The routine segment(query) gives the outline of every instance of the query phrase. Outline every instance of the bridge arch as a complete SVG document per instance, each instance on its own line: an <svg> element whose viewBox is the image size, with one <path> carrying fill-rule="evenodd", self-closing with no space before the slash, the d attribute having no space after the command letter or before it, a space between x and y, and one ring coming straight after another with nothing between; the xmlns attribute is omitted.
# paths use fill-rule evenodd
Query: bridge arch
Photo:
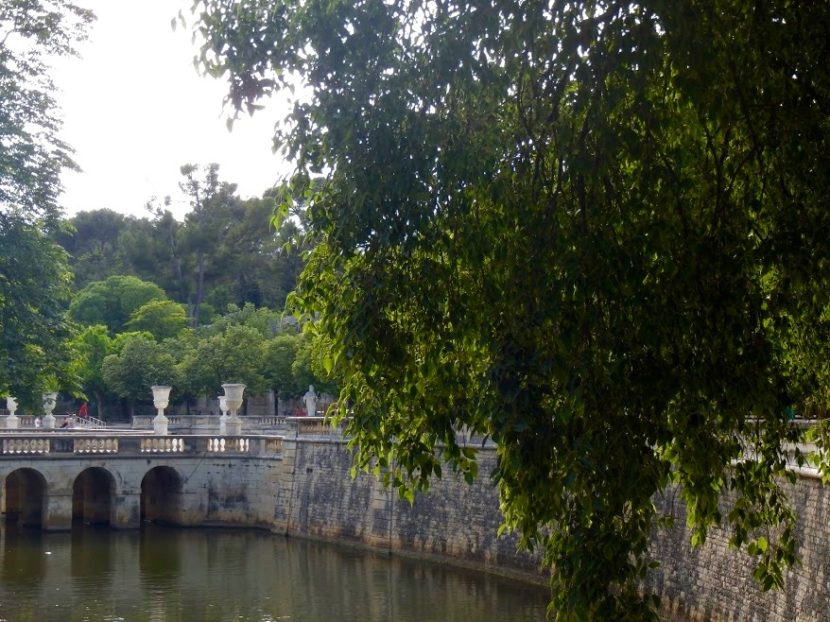
<svg viewBox="0 0 830 622"><path fill-rule="evenodd" d="M181 497L183 489L183 481L176 469L166 466L158 466L149 470L142 479L140 509L141 520L166 524L180 524L181 506Z"/></svg>
<svg viewBox="0 0 830 622"><path fill-rule="evenodd" d="M4 495L5 505L4 509L6 520L10 522L16 522L23 526L30 527L42 527L45 522L45 516L47 496L47 483L45 477L37 470L30 468L19 468L6 475Z"/></svg>
<svg viewBox="0 0 830 622"><path fill-rule="evenodd" d="M98 525L107 525L112 524L113 502L116 484L114 477L109 471L101 467L91 467L84 470L76 477L73 485L72 504L72 521L81 521L87 524Z"/></svg>

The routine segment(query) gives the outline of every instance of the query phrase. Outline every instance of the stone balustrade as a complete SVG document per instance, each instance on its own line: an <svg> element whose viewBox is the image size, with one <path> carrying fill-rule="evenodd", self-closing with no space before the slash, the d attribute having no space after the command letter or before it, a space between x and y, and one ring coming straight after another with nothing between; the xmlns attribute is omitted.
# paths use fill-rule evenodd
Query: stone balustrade
<svg viewBox="0 0 830 622"><path fill-rule="evenodd" d="M168 430L181 434L207 434L214 433L219 430L219 415L167 415L168 421ZM274 416L241 416L244 432L273 433L286 430L286 418ZM153 416L133 416L132 423L132 428L138 430L153 430Z"/></svg>
<svg viewBox="0 0 830 622"><path fill-rule="evenodd" d="M342 427L333 426L328 418L321 416L305 416L301 417L286 417L286 424L289 430L293 431L299 435L340 435L342 432Z"/></svg>
<svg viewBox="0 0 830 622"><path fill-rule="evenodd" d="M117 454L119 450L119 439L108 437L96 437L92 438L74 438L73 449L75 454Z"/></svg>
<svg viewBox="0 0 830 622"><path fill-rule="evenodd" d="M50 443L48 438L28 438L17 437L13 438L7 438L3 439L2 450L2 454L16 456L34 454L46 454L50 453Z"/></svg>
<svg viewBox="0 0 830 622"><path fill-rule="evenodd" d="M183 453L185 449L184 439L180 437L173 438L169 437L154 437L152 438L142 438L140 441L140 451L143 453Z"/></svg>
<svg viewBox="0 0 830 622"><path fill-rule="evenodd" d="M267 437L260 436L222 437L216 435L152 436L133 433L83 434L65 434L46 433L17 434L3 439L1 458L18 458L23 455L64 458L74 455L107 455L113 457L136 457L148 454L163 454L169 458L217 454L247 456L280 457L282 452L282 438L273 436Z"/></svg>
<svg viewBox="0 0 830 622"><path fill-rule="evenodd" d="M309 435L329 435L342 433L342 426L334 427L330 425L327 418L322 416L302 417L268 416L240 416L243 432L247 433ZM168 430L178 434L212 434L219 430L219 416L193 415L168 415ZM153 416L135 416L132 420L132 430L153 430Z"/></svg>

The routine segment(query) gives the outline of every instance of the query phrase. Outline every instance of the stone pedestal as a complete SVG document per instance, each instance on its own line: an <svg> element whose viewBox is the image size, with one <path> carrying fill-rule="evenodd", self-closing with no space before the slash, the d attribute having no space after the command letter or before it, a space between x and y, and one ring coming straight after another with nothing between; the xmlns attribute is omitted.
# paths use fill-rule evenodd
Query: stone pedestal
<svg viewBox="0 0 830 622"><path fill-rule="evenodd" d="M159 413L153 420L153 427L155 435L168 435L168 428L169 420L163 413L159 412Z"/></svg>
<svg viewBox="0 0 830 622"><path fill-rule="evenodd" d="M153 385L151 388L153 395L154 405L157 410L157 416L153 419L154 435L168 435L168 420L164 414L164 411L168 406L171 387L164 385Z"/></svg>
<svg viewBox="0 0 830 622"><path fill-rule="evenodd" d="M228 418L226 426L226 434L230 436L240 436L242 433L242 421L239 416L234 414Z"/></svg>
<svg viewBox="0 0 830 622"><path fill-rule="evenodd" d="M17 429L19 426L19 418L15 414L17 407L17 402L15 398L10 396L6 398L7 408L10 414L6 417L5 424L6 429Z"/></svg>
<svg viewBox="0 0 830 622"><path fill-rule="evenodd" d="M219 435L224 436L228 434L227 429L227 423L229 418L227 412L226 398L223 394L223 396L218 396L219 407L222 414L219 419Z"/></svg>
<svg viewBox="0 0 830 622"><path fill-rule="evenodd" d="M244 384L235 384L227 383L222 385L223 389L225 393L224 397L225 407L230 411L231 415L227 423L227 434L231 436L238 436L242 434L242 423L238 416L238 411L242 404L243 400Z"/></svg>
<svg viewBox="0 0 830 622"><path fill-rule="evenodd" d="M58 396L57 392L44 393L42 397L43 401L43 409L45 414L43 418L41 427L45 429L54 429L56 426L56 419L52 413L56 405L57 396Z"/></svg>

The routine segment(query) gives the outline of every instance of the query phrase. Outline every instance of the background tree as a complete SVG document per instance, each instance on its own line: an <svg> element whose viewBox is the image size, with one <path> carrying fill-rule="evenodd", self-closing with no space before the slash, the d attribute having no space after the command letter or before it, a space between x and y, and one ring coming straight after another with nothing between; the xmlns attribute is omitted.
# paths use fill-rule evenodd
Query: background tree
<svg viewBox="0 0 830 622"><path fill-rule="evenodd" d="M300 395L300 385L296 382L293 373L293 364L295 360L299 336L287 334L275 337L264 344L263 361L264 374L267 383L277 394L279 398L286 399Z"/></svg>
<svg viewBox="0 0 830 622"><path fill-rule="evenodd" d="M181 166L181 172L185 179L180 185L182 190L189 198L192 210L185 217L185 226L182 236L182 245L192 258L192 280L188 294L188 308L192 326L197 326L200 308L205 296L205 282L206 274L210 269L209 264L213 258L213 252L218 246L230 219L222 215L236 208L235 185L219 182L217 164L211 164L204 170L204 179L197 179L196 175L199 171L199 167L192 164Z"/></svg>
<svg viewBox="0 0 830 622"><path fill-rule="evenodd" d="M125 328L132 331L146 331L150 333L159 341L177 336L183 330L188 326L188 320L184 306L169 300L161 300L155 299L146 303L131 313L129 321L125 324Z"/></svg>
<svg viewBox="0 0 830 622"><path fill-rule="evenodd" d="M271 4L199 0L196 27L206 35L200 62L209 73L230 79L229 99L238 112L302 75L310 94L295 106L277 140L296 161L301 183L326 170L325 184L309 207L309 227L314 246L297 300L314 316L318 333L332 347L329 362L345 381L341 397L355 406L350 427L358 465L369 469L380 455L388 483L424 488L444 458L470 477L475 473L474 450L457 446L453 429L464 424L498 442L497 480L506 526L519 529L524 545L540 545L552 572L553 616L559 619L632 619L651 615L637 585L647 566L648 535L658 519L651 497L671 483L680 484L696 543L714 523L727 522L736 546L748 545L765 588L782 583L784 566L794 559L793 515L778 479L786 474L783 441L790 436L785 412L826 396L824 355L830 343L805 345L804 335L824 320L830 296L825 267L830 259L830 149L830 73L826 61L830 4L781 1L749 4L739 0L477 3L406 0ZM733 491L736 509L723 516L717 501L725 490ZM770 541L760 526L774 527Z"/></svg>
<svg viewBox="0 0 830 622"><path fill-rule="evenodd" d="M74 297L69 308L70 315L77 321L88 325L105 324L112 334L123 331L133 313L151 300L166 300L166 293L155 283L144 281L136 277L119 275L109 277L105 280L89 284Z"/></svg>
<svg viewBox="0 0 830 622"><path fill-rule="evenodd" d="M55 239L69 254L71 267L74 274L76 288L82 288L91 282L103 280L114 274L123 274L128 272L120 252L119 237L128 225L127 217L110 210L103 209L89 212L80 212L66 222L55 234Z"/></svg>
<svg viewBox="0 0 830 622"><path fill-rule="evenodd" d="M151 385L168 385L175 386L177 382L176 367L174 357L152 338L142 335L133 335L125 340L120 352L105 357L102 366L102 376L108 388L118 395L128 400L129 416L135 415L135 404L137 400L146 400L151 398Z"/></svg>
<svg viewBox="0 0 830 622"><path fill-rule="evenodd" d="M216 395L223 383L245 383L248 395L258 395L267 388L262 369L262 338L255 329L244 326L231 326L223 333L217 334L198 340L179 365L180 374L185 378L185 383L195 391L209 395Z"/></svg>
<svg viewBox="0 0 830 622"><path fill-rule="evenodd" d="M198 178L202 169L192 164L185 168L188 176L182 185L193 205L200 205L185 216L184 222L177 221L169 209L170 197L161 201L151 200L147 205L149 218L126 217L106 209L80 213L61 223L53 238L67 250L75 277L75 287L79 289L112 276L134 276L157 284L175 301L188 305L192 311L196 298L200 299L198 321L190 317L191 323L206 324L211 322L217 309L222 313L231 304L242 307L249 303L258 307L283 308L287 294L294 290L297 278L302 268L304 247L298 223L302 221L304 205L298 202L292 217L276 231L272 225L273 209L283 190L270 190L261 198L242 200L235 193L235 186L219 180L217 166L207 167L203 178Z"/></svg>
<svg viewBox="0 0 830 622"><path fill-rule="evenodd" d="M109 336L106 326L97 325L86 327L71 340L72 366L80 384L83 394L93 396L95 411L95 416L101 419L106 419L106 398L107 386L104 380L102 367L105 357L112 353L112 340Z"/></svg>

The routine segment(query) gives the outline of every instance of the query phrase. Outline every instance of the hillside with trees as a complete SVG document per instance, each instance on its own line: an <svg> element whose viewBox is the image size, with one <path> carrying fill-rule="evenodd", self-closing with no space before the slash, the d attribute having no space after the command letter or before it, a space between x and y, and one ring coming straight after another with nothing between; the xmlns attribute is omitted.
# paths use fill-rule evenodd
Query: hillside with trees
<svg viewBox="0 0 830 622"><path fill-rule="evenodd" d="M148 388L151 384L171 384L173 404L186 408L201 396L216 396L223 381L246 383L248 396L273 391L280 399L289 400L303 394L310 384L331 395L337 390L311 352L311 343L294 317L285 312L286 297L294 288L304 264L303 212L294 201L293 216L275 230L272 220L278 199L284 200L285 189L269 190L259 199L240 200L233 184L219 181L218 166L182 166L182 190L191 205L183 220L176 220L164 204L150 203L146 218L127 217L107 209L80 213L59 223L53 237L64 249L69 269L75 274L67 312L75 330L69 349L74 394L92 400L92 414L105 419L127 417L150 403Z"/></svg>
<svg viewBox="0 0 830 622"><path fill-rule="evenodd" d="M208 321L217 313L223 313L229 304L240 306L250 303L258 307L283 308L288 293L294 290L302 266L303 239L300 233L300 217L283 222L277 231L271 225L280 190L269 190L260 198L242 200L237 196L235 184L220 181L218 166L182 166L182 194L191 207L182 221L176 220L169 208L170 199L148 202L146 218L127 216L105 209L80 213L64 221L54 238L68 253L76 290L80 291L93 282L104 281L111 276L132 276L159 285L170 299L185 306L189 324L193 326Z"/></svg>

